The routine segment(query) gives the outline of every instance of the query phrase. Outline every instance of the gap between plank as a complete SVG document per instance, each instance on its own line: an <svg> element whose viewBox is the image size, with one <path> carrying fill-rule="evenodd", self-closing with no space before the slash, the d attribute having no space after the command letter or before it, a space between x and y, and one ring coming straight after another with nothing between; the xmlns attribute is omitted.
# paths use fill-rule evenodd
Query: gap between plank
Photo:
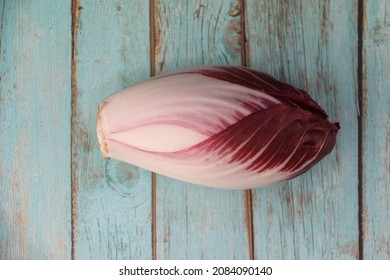
<svg viewBox="0 0 390 280"><path fill-rule="evenodd" d="M248 239L249 253L249 258L250 260L254 260L254 253L253 232L253 218L252 211L253 213L252 200L252 191L250 190L246 190L244 194L245 208L245 221Z"/></svg>
<svg viewBox="0 0 390 280"><path fill-rule="evenodd" d="M364 259L364 247L363 204L363 161L363 152L362 148L363 146L362 142L363 138L362 134L363 124L363 111L364 113L363 94L364 72L363 65L363 39L364 17L364 0L358 0L357 14L358 48L358 55L357 59L358 63L357 67L358 91L358 158L358 235L359 251L358 256L359 260Z"/></svg>
<svg viewBox="0 0 390 280"><path fill-rule="evenodd" d="M156 38L155 17L155 0L149 0L149 14L150 36L150 73L152 77L156 75L155 64L155 42ZM156 246L157 242L156 229L157 224L156 223L156 182L157 176L153 171L152 174L152 194L151 192L152 198L151 204L152 220L152 235L151 233L152 239L152 259L155 260L157 259L157 251Z"/></svg>
<svg viewBox="0 0 390 280"><path fill-rule="evenodd" d="M244 0L239 0L240 2L240 13L241 11L240 18L240 24L241 34L240 38L241 56L241 62L242 66L246 66L248 65L248 61L247 59L248 53L246 37L246 31L245 16L247 7L246 5L246 1Z"/></svg>
<svg viewBox="0 0 390 280"><path fill-rule="evenodd" d="M157 253L156 246L157 242L156 237L156 194L156 173L152 172L152 259L155 260L157 259Z"/></svg>
<svg viewBox="0 0 390 280"><path fill-rule="evenodd" d="M4 16L6 7L6 3L4 0L3 4L3 8L1 18L0 33L0 52L2 49L2 36L4 28ZM0 76L0 80L1 82L1 78Z"/></svg>
<svg viewBox="0 0 390 280"><path fill-rule="evenodd" d="M253 217L252 194L252 190L246 190L244 195L245 209L245 221L248 240L249 254L249 259L253 261L255 257L254 255L254 251L253 228ZM246 8L246 4L245 0L240 0L240 24L241 32L240 36L241 58L241 66L247 66L247 61L248 57L247 52L246 35L245 16Z"/></svg>
<svg viewBox="0 0 390 280"><path fill-rule="evenodd" d="M75 230L77 219L76 207L77 197L78 182L74 172L75 167L75 163L73 158L74 140L76 135L75 126L75 118L77 109L76 106L78 97L77 86L77 31L79 27L79 0L72 0L71 9L71 35L72 39L71 48L71 120L71 144L70 148L71 156L71 258L73 261L76 257L75 254Z"/></svg>

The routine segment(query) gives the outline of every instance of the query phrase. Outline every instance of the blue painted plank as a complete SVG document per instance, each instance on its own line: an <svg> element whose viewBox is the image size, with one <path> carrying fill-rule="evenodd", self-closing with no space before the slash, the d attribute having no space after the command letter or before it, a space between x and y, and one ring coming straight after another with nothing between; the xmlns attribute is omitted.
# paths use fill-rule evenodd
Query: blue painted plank
<svg viewBox="0 0 390 280"><path fill-rule="evenodd" d="M97 1L81 0L76 8L78 23L75 27L75 89L73 97L73 169L74 175L73 179L74 211L74 258L79 259L150 259L152 255L151 216L151 173L127 164L113 160L103 160L99 147L96 134L96 119L98 103L113 93L150 76L149 41L149 7L147 1Z"/></svg>
<svg viewBox="0 0 390 280"><path fill-rule="evenodd" d="M245 259L250 257L249 234L247 230L245 195L244 191L231 191L219 190L188 184L162 176L157 175L156 184L156 255L158 259ZM208 63L241 64L240 29L240 12L239 1L177 1L161 0L155 2L156 30L156 48L155 65L157 74L175 70L179 68Z"/></svg>
<svg viewBox="0 0 390 280"><path fill-rule="evenodd" d="M71 75L71 15L70 11L71 1L62 1L55 3L49 0L25 1L13 1L1 0L0 5L0 162L0 259L71 259L71 220L70 157Z"/></svg>
<svg viewBox="0 0 390 280"><path fill-rule="evenodd" d="M358 154L357 99L357 1L251 1L246 3L246 29L248 44L247 54L249 66L274 75L279 79L308 91L328 113L331 121L340 121L341 127L333 152L305 174L289 182L253 191L254 257L258 259L355 259L359 257L358 226Z"/></svg>
<svg viewBox="0 0 390 280"><path fill-rule="evenodd" d="M390 6L389 1L382 0L380 1L365 1L363 48L363 91L362 114L363 124L362 128L363 168L362 178L363 188L363 251L365 259L390 259L390 253L390 95L389 91L390 85Z"/></svg>

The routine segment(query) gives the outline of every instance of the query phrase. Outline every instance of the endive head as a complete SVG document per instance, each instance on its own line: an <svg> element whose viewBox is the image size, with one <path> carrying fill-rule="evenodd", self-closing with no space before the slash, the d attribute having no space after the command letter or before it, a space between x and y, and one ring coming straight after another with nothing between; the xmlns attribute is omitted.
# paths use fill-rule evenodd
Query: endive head
<svg viewBox="0 0 390 280"><path fill-rule="evenodd" d="M154 78L123 90L109 97L99 105L97 121L99 143L103 156L127 162L160 174L188 182L212 187L244 189L259 187L291 179L305 172L325 156L333 149L339 125L328 121L325 111L304 91L277 80L269 75L245 67L214 65L191 68Z"/></svg>

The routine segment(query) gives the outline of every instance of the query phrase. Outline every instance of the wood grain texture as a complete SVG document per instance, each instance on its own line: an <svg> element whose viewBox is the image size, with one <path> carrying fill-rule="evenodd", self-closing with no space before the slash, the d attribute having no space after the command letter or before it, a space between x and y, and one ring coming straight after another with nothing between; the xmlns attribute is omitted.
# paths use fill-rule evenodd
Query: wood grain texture
<svg viewBox="0 0 390 280"><path fill-rule="evenodd" d="M363 175L362 173L363 193L363 250L365 259L390 259L390 253L390 95L389 91L390 85L390 3L385 0L379 1L365 1L365 13L363 19L363 88L362 117L363 121L362 128L362 146L363 150L362 159Z"/></svg>
<svg viewBox="0 0 390 280"><path fill-rule="evenodd" d="M248 234L246 226L244 191L229 191L219 190L188 184L162 176L157 175L156 184L156 254L158 259L244 259L249 258ZM240 27L240 9L238 1L178 1L160 0L155 3L156 40L155 63L157 74L193 65L214 63L231 64L241 64Z"/></svg>
<svg viewBox="0 0 390 280"><path fill-rule="evenodd" d="M0 184L0 259L69 259L71 254L70 153L70 136L71 96L70 79L71 37L70 26L71 22L70 1L63 1L54 4L51 0L25 1L11 1L1 0L0 5Z"/></svg>
<svg viewBox="0 0 390 280"><path fill-rule="evenodd" d="M254 257L258 259L354 259L359 257L358 234L358 141L357 118L357 1L260 1L248 0L246 4L246 28L248 44L247 54L248 63L251 67L271 74L283 81L307 90L329 114L331 121L340 121L341 127L333 152L305 174L287 183L254 191L253 198Z"/></svg>
<svg viewBox="0 0 390 280"><path fill-rule="evenodd" d="M257 0L196 0L192 1L164 0L114 0L14 1L0 0L0 259L180 259L357 259L390 259L390 253L390 81L390 6L388 0L317 1ZM97 140L95 123L98 103L110 94L151 76L189 66L208 63L243 64L267 72L282 80L307 90L341 127L334 151L307 173L289 182L249 192L216 190L189 184L157 175L153 181L151 172L117 161L102 159ZM359 250L358 187L362 187L362 243ZM362 53L358 47L358 12L363 19ZM357 63L359 55L362 59L362 80ZM245 27L246 46L242 49L243 27ZM362 10L358 10L358 2L363 3Z"/></svg>
<svg viewBox="0 0 390 280"><path fill-rule="evenodd" d="M72 153L74 203L74 259L150 259L152 255L151 232L151 173L133 166L113 160L103 160L99 147L96 134L96 119L98 103L113 93L150 76L149 49L149 8L145 1L95 1L81 0L75 10L79 20L75 32L75 88L73 95L73 145Z"/></svg>

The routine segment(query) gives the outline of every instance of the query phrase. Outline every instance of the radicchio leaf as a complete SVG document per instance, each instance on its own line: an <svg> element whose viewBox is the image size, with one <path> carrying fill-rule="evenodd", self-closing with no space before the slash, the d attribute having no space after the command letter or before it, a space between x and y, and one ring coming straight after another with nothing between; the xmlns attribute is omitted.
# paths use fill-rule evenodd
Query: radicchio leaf
<svg viewBox="0 0 390 280"><path fill-rule="evenodd" d="M99 105L98 122L98 136L103 155L130 163L164 175L192 183L221 188L245 189L258 187L279 182L293 178L305 172L329 153L334 147L339 125L328 121L326 112L304 91L277 80L271 76L245 67L213 65L209 66L194 67L154 78L114 94Z"/></svg>

